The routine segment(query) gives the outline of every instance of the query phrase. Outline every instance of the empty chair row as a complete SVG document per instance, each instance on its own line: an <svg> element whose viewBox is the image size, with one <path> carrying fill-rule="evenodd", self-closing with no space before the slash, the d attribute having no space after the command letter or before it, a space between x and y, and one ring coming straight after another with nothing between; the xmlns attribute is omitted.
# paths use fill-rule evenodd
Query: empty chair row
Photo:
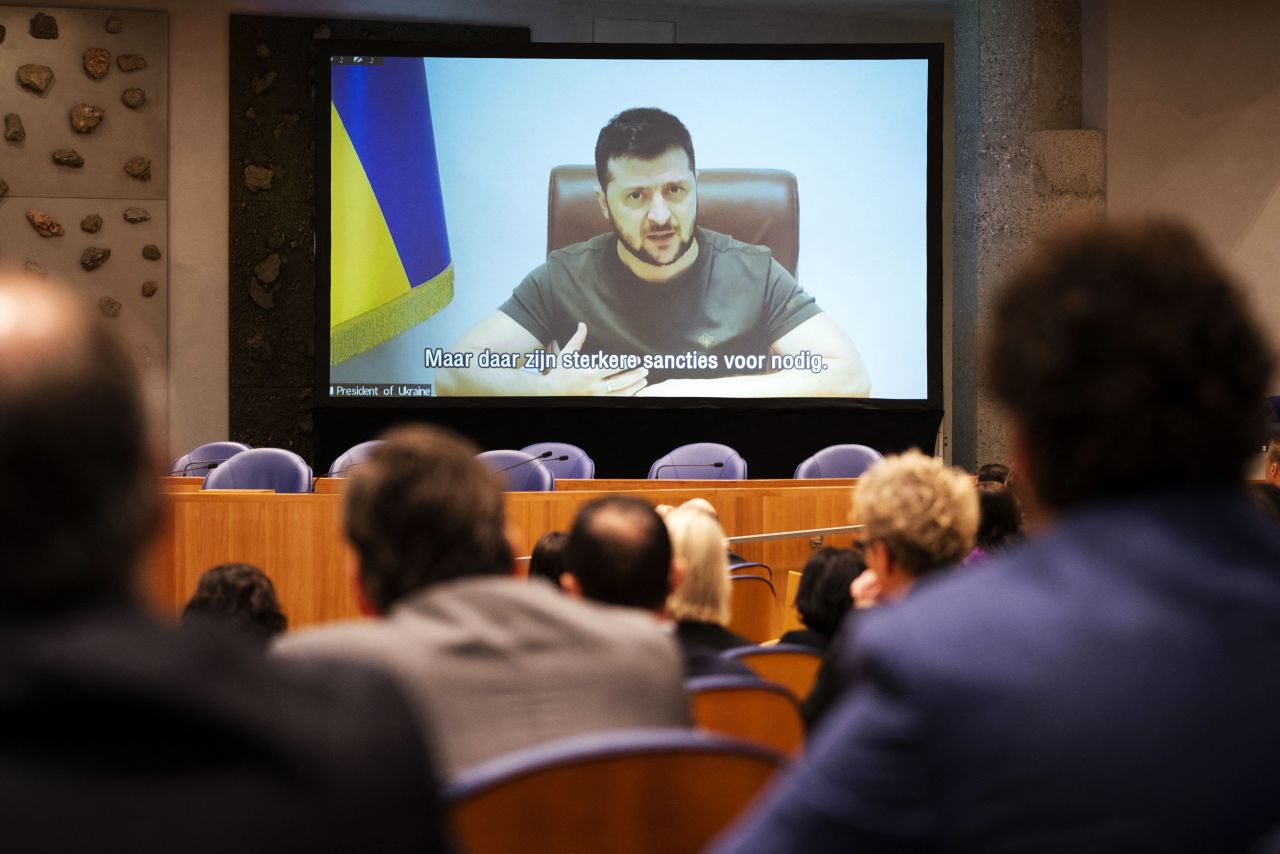
<svg viewBox="0 0 1280 854"><path fill-rule="evenodd" d="M203 476L202 489L236 489L273 490L279 493L306 493L312 491L313 477L312 469L301 456L289 450L276 448L252 448L246 444L234 442L215 442L202 445L173 461L169 468L169 476Z"/></svg>

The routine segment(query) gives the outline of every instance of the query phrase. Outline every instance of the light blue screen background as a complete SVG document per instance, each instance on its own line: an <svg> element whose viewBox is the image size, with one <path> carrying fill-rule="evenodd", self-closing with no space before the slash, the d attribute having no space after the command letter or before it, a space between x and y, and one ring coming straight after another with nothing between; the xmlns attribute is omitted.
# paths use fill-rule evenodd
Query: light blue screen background
<svg viewBox="0 0 1280 854"><path fill-rule="evenodd" d="M456 276L454 302L432 318L383 345L331 369L334 382L431 382L433 372L422 367L424 347L447 347L505 300L527 273L545 260L548 176L552 166L592 163L597 132L615 113L634 106L659 107L679 117L691 131L698 168L779 168L797 175L800 206L799 282L852 338L868 366L874 398L909 399L927 398L926 284L927 64L926 60L619 60L430 58L425 61L449 236Z"/></svg>

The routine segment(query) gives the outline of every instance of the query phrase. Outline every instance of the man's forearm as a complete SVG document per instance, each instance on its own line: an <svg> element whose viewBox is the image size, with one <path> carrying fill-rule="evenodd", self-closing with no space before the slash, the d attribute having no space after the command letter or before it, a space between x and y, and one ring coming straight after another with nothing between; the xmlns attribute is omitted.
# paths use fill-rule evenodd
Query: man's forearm
<svg viewBox="0 0 1280 854"><path fill-rule="evenodd" d="M520 368L482 368L473 366L468 368L438 368L435 375L436 391L440 396L524 396L545 395L550 393L546 376L540 373Z"/></svg>

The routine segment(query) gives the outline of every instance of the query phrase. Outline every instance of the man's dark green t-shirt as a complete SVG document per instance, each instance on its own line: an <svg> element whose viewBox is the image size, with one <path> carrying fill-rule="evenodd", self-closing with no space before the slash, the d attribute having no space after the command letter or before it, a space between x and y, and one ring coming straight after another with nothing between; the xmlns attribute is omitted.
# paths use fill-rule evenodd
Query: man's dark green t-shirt
<svg viewBox="0 0 1280 854"><path fill-rule="evenodd" d="M714 358L715 367L708 366L709 359L684 359L694 367L649 367L648 385L674 378L704 378L762 372L730 366L724 357L731 354L767 356L771 344L822 310L773 257L767 247L743 243L725 235L697 227L699 256L691 267L675 279L662 283L645 282L634 275L619 259L613 232L550 253L545 263L529 274L500 309L547 346L553 341L562 346L574 334L578 321L586 324L588 333L581 352L660 357L698 355Z"/></svg>

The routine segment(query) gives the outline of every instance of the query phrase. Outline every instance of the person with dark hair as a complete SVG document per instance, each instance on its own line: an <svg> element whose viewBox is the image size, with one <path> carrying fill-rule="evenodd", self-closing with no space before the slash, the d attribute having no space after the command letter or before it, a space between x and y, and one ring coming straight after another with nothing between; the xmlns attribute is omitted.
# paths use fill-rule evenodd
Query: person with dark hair
<svg viewBox="0 0 1280 854"><path fill-rule="evenodd" d="M995 551L1017 543L1021 540L1023 532L1022 509L1012 489L999 482L981 480L976 484L979 501L979 522L975 546L965 560L965 564L980 562Z"/></svg>
<svg viewBox="0 0 1280 854"><path fill-rule="evenodd" d="M652 506L637 497L613 495L587 501L580 509L571 528L564 552L565 573L562 582L566 592L573 596L645 611L656 624L660 623L674 632L667 608L668 597L679 589L682 578L682 564L676 558L666 524ZM754 671L740 662L720 658L716 651L695 645L682 645L685 676L727 675L754 676ZM668 514L697 513L702 511L680 508Z"/></svg>
<svg viewBox="0 0 1280 854"><path fill-rule="evenodd" d="M551 531L542 535L535 544L530 557L528 575L530 579L541 578L550 582L558 589L561 583L560 579L563 573L563 550L568 537L567 533L562 531Z"/></svg>
<svg viewBox="0 0 1280 854"><path fill-rule="evenodd" d="M952 573L893 607L866 614L848 654L861 678L832 711L801 759L719 851L953 850L1244 852L1280 824L1280 736L1273 717L1280 698L1280 528L1250 506L1241 482L1244 466L1261 442L1257 406L1273 367L1273 353L1231 281L1186 227L1162 221L1087 226L1052 239L1012 275L996 297L986 345L985 380L1008 413L1014 464L1052 520L1035 538L986 562L982 571Z"/></svg>
<svg viewBox="0 0 1280 854"><path fill-rule="evenodd" d="M825 546L814 551L804 565L794 604L805 629L788 631L781 636L779 643L806 645L824 653L853 605L850 585L867 566L860 550Z"/></svg>
<svg viewBox="0 0 1280 854"><path fill-rule="evenodd" d="M158 476L139 378L129 355L100 317L56 285L0 279L0 466L6 481L0 496L0 648L0 792L0 824L5 852L102 851L402 851L441 850L449 845L430 762L405 701L386 678L362 669L338 666L325 672L273 662L216 632L176 630L149 617L137 596L139 563L159 520Z"/></svg>
<svg viewBox="0 0 1280 854"><path fill-rule="evenodd" d="M199 580L196 591L183 610L182 618L184 623L200 622L223 626L263 646L287 629L287 619L280 606L272 581L256 566L242 562L217 565L205 571Z"/></svg>
<svg viewBox="0 0 1280 854"><path fill-rule="evenodd" d="M1265 456L1264 480L1268 483L1280 487L1280 437L1270 437L1267 442Z"/></svg>
<svg viewBox="0 0 1280 854"><path fill-rule="evenodd" d="M346 480L344 529L354 551L356 596L366 614L375 618L294 632L279 641L274 650L282 657L315 661L346 660L371 665L392 674L415 705L423 731L433 740L450 778L486 759L560 738L612 728L688 725L689 712L679 652L671 638L644 615L566 597L546 585L518 581L513 551L507 539L502 480L479 460L473 444L443 429L418 425L393 428L364 464Z"/></svg>
<svg viewBox="0 0 1280 854"><path fill-rule="evenodd" d="M991 482L1002 484L1006 483L1009 475L1009 467L1001 463L989 463L979 466L977 472L977 483Z"/></svg>
<svg viewBox="0 0 1280 854"><path fill-rule="evenodd" d="M602 217L612 230L582 243L556 250L517 287L509 300L465 334L451 349L456 352L550 353L559 348L555 366L540 372L523 368L454 367L437 369L436 382L441 395L644 395L698 397L719 396L868 396L871 383L855 345L763 246L750 245L697 225L697 176L690 132L677 117L656 108L635 108L617 114L601 129L596 146L597 197ZM824 360L824 370L745 370L729 366L726 356L770 354L794 357L804 353ZM578 366L580 352L604 357Z"/></svg>

